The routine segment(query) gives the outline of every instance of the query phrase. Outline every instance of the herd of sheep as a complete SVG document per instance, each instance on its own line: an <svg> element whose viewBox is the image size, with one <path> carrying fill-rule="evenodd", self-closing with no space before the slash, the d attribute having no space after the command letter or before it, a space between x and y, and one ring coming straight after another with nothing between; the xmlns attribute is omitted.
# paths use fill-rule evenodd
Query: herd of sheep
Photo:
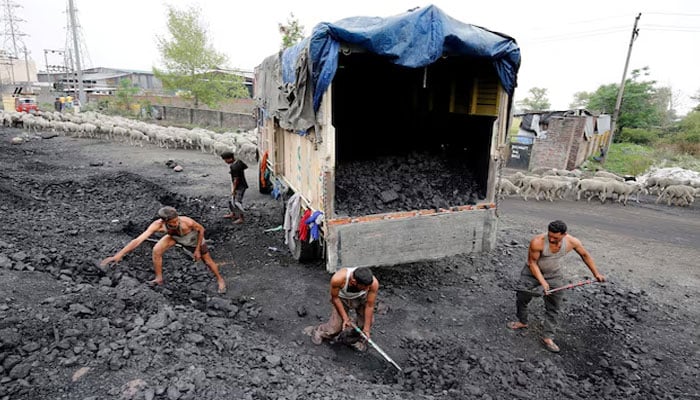
<svg viewBox="0 0 700 400"><path fill-rule="evenodd" d="M135 146L141 146L145 143L151 143L166 148L198 149L204 152L220 155L228 150L247 162L255 163L257 150L257 138L255 132L233 132L217 133L206 129L198 128L190 129L152 124L117 116L110 116L94 112L86 112L78 114L54 112L38 112L34 114L22 113L11 111L0 111L3 126L22 127L28 131L39 132L55 132L59 134L77 137L106 139L126 142Z"/></svg>
<svg viewBox="0 0 700 400"><path fill-rule="evenodd" d="M689 206L694 202L695 198L700 196L700 178L684 178L675 176L651 175L642 180L638 180L634 177L624 177L605 171L599 171L587 176L579 170L570 171L553 169L542 171L538 174L517 172L509 176L505 176L500 179L497 190L497 195L502 198L511 195L520 195L526 202L529 197L534 197L537 201L541 198L551 201L558 199L572 198L579 201L583 196L589 201L595 197L603 203L609 198L625 205L631 196L639 203L639 194L651 194L657 196L656 203L664 202L668 205Z"/></svg>
<svg viewBox="0 0 700 400"><path fill-rule="evenodd" d="M257 137L255 131L218 133L200 128L189 129L151 124L121 117L89 112L77 114L53 112L21 113L13 111L0 111L0 116L3 126L21 126L28 131L54 132L75 137L96 138L123 141L135 146L150 143L166 148L198 149L218 156L227 151L231 151L246 162L255 163L257 156ZM640 194L650 194L657 195L656 203L664 201L667 205L690 206L700 194L700 177L686 178L676 176L652 175L639 180L633 177L623 177L604 171L598 171L588 177L578 170L570 171L553 169L530 173L517 172L509 176L501 177L498 181L497 196L502 197L519 194L525 201L530 197L552 201L569 197L578 200L584 197L589 201L595 197L603 203L609 198L624 204L632 197L638 202Z"/></svg>

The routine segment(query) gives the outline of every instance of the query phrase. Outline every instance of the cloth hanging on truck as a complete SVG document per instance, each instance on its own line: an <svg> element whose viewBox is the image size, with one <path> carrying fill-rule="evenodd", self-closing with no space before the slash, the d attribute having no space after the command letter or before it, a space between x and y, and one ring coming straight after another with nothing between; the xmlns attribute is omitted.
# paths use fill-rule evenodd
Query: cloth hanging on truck
<svg viewBox="0 0 700 400"><path fill-rule="evenodd" d="M310 217L312 213L310 209L307 209L304 213L300 220L299 225L299 232L298 237L300 241L306 241L308 240L309 232L309 226L307 225L307 221Z"/></svg>
<svg viewBox="0 0 700 400"><path fill-rule="evenodd" d="M286 205L285 217L283 226L285 231L285 243L289 247L290 251L294 252L296 244L294 240L294 236L298 230L299 214L301 203L301 197L299 193L296 193L290 197Z"/></svg>

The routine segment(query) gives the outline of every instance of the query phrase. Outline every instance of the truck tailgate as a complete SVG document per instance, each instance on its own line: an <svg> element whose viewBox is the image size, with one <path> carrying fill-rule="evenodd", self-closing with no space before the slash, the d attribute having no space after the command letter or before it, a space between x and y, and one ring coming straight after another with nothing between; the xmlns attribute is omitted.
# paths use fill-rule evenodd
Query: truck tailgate
<svg viewBox="0 0 700 400"><path fill-rule="evenodd" d="M460 211L438 212L393 218L389 216L382 219L369 219L358 218L351 221L330 220L327 229L326 241L328 253L327 268L331 272L343 267L393 265L437 258L492 248L495 242L496 220L493 214L495 210L489 207L483 207Z"/></svg>

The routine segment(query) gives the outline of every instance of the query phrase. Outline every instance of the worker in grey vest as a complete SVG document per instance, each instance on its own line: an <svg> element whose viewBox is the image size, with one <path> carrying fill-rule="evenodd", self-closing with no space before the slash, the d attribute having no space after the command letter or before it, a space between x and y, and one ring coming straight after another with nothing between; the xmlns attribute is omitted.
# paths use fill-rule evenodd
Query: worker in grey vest
<svg viewBox="0 0 700 400"><path fill-rule="evenodd" d="M568 234L566 225L563 221L557 220L549 224L547 233L535 236L530 242L528 254L528 260L521 273L519 285L523 288L531 289L540 286L544 292L545 318L542 341L546 349L552 352L559 352L559 347L553 340L554 331L557 325L557 317L559 313L563 296L563 291L547 294L550 289L564 285L564 279L560 259L572 250L576 251L590 270L597 281L604 282L606 277L599 273L592 257L583 246L580 240ZM516 304L518 321L508 322L508 327L515 330L528 327L527 306L535 295L531 291L523 290L517 292Z"/></svg>
<svg viewBox="0 0 700 400"><path fill-rule="evenodd" d="M369 268L342 268L333 275L330 282L330 298L332 306L331 315L328 322L320 325L307 327L304 331L310 335L313 343L320 345L324 339L332 339L344 330L352 328L349 314L350 310L355 310L357 316L356 324L369 339L373 320L374 308L379 285L378 281L373 275ZM358 350L362 351L366 350L366 342L358 341L352 345Z"/></svg>

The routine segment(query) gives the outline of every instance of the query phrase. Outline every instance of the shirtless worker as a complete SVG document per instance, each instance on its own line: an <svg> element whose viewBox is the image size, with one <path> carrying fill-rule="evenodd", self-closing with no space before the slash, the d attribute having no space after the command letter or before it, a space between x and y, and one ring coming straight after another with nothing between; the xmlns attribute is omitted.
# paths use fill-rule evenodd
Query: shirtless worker
<svg viewBox="0 0 700 400"><path fill-rule="evenodd" d="M369 339L373 320L374 309L379 283L369 268L343 268L339 270L330 278L330 298L332 306L330 320L322 325L306 327L305 332L311 335L311 339L314 344L320 345L324 339L332 339L342 331L352 328L348 313L350 309L356 310L357 317L356 324ZM366 351L366 342L358 341L352 345L359 351Z"/></svg>
<svg viewBox="0 0 700 400"><path fill-rule="evenodd" d="M572 250L576 251L590 270L597 281L604 282L606 278L599 273L594 261L579 239L567 234L567 226L563 221L557 220L548 224L548 233L535 236L530 243L528 253L528 260L520 275L520 286L528 289L540 286L544 289L545 320L542 340L546 349L552 352L559 352L559 348L553 340L554 331L557 325L557 318L563 297L563 290L550 294L545 293L552 288L563 286L563 272L559 262L566 254ZM528 327L528 321L527 306L534 296L526 291L517 291L516 302L518 321L508 322L508 327L515 330Z"/></svg>
<svg viewBox="0 0 700 400"><path fill-rule="evenodd" d="M163 285L162 264L162 257L165 251L178 243L184 247L194 248L192 252L196 261L203 260L215 276L218 284L218 292L222 294L226 292L226 284L219 272L218 266L211 257L204 239L205 230L203 226L191 218L179 215L174 207L166 206L158 210L159 219L151 223L146 230L113 256L106 258L101 262L101 266L119 262L126 254L132 251L156 232L162 232L166 233L153 248L152 257L155 273L155 279L149 282L149 284Z"/></svg>

